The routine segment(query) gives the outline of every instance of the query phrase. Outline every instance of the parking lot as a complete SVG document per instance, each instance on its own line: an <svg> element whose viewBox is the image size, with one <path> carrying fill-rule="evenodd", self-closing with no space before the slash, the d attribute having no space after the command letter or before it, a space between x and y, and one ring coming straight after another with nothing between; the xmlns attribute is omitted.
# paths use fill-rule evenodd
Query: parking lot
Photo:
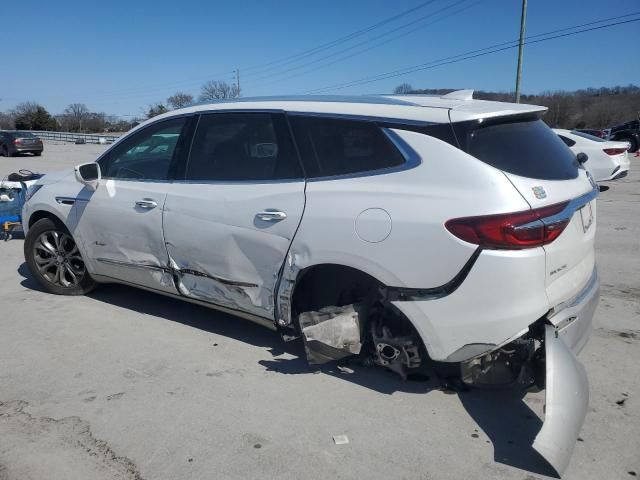
<svg viewBox="0 0 640 480"><path fill-rule="evenodd" d="M277 335L250 322L198 306L123 286L106 285L86 297L62 297L42 293L29 275L22 255L23 237L0 244L0 479L85 479L318 478L459 479L463 478L536 479L551 473L530 446L542 423L544 392L524 396L508 391L477 391L457 393L441 389L435 379L405 382L382 370L361 367L345 370L325 368L319 371L308 367L300 344L283 344ZM565 479L627 479L640 474L640 158L633 158L629 177L606 184L612 188L600 195L598 202L597 260L601 278L601 296L592 337L580 358L587 368L591 385L590 409ZM0 158L0 177L22 168L46 172L92 160L107 146L46 144L43 157ZM350 443L337 446L331 437L346 434Z"/></svg>

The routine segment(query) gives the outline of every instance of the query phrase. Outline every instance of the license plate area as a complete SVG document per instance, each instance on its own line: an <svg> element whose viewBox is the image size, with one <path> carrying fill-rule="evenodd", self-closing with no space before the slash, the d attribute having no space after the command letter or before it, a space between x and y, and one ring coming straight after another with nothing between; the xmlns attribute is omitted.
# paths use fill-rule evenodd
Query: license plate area
<svg viewBox="0 0 640 480"><path fill-rule="evenodd" d="M586 204L579 210L580 214L583 231L585 234L589 229L593 222L593 211L592 207L591 202Z"/></svg>

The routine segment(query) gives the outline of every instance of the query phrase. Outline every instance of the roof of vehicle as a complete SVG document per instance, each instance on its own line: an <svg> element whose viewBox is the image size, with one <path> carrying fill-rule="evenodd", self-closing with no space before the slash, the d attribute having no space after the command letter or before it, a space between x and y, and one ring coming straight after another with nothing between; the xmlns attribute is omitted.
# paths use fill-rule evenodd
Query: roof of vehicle
<svg viewBox="0 0 640 480"><path fill-rule="evenodd" d="M489 101L472 99L472 90L461 90L442 96L434 95L377 95L355 96L292 96L243 98L227 99L209 103L199 104L166 113L153 119L194 112L220 110L278 110L297 113L328 114L396 119L433 123L448 123L450 111L452 121L461 121L522 113L545 112L546 107L531 105Z"/></svg>

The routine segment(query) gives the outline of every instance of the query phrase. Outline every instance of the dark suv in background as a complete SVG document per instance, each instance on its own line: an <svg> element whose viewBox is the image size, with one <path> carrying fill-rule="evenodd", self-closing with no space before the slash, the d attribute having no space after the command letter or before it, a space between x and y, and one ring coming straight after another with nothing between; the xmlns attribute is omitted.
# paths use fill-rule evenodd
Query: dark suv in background
<svg viewBox="0 0 640 480"><path fill-rule="evenodd" d="M615 126L610 129L609 140L622 141L626 141L630 143L629 152L636 152L640 147L640 120L634 120L621 125Z"/></svg>
<svg viewBox="0 0 640 480"><path fill-rule="evenodd" d="M10 131L2 131L0 134L0 155L7 156L14 156L20 153L32 153L37 156L41 155L43 151L43 144L41 139L29 132Z"/></svg>

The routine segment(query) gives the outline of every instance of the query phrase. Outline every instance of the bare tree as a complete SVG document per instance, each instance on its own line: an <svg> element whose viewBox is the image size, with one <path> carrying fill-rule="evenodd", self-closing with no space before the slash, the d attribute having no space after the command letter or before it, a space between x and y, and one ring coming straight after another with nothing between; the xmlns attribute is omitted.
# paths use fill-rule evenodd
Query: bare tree
<svg viewBox="0 0 640 480"><path fill-rule="evenodd" d="M71 122L72 128L71 126L70 130L75 130L81 132L83 127L83 121L88 117L89 111L86 105L81 103L74 103L69 105L68 105L64 112L65 115L67 115Z"/></svg>
<svg viewBox="0 0 640 480"><path fill-rule="evenodd" d="M234 98L239 96L239 92L236 86L230 85L223 81L209 81L202 85L199 100L204 102L230 98Z"/></svg>
<svg viewBox="0 0 640 480"><path fill-rule="evenodd" d="M0 112L0 129L4 129L13 130L15 127L15 118L13 114L9 113Z"/></svg>
<svg viewBox="0 0 640 480"><path fill-rule="evenodd" d="M173 109L177 109L185 107L190 105L193 103L194 99L193 95L183 92L176 92L175 94L167 98L167 102Z"/></svg>
<svg viewBox="0 0 640 480"><path fill-rule="evenodd" d="M394 94L408 94L412 92L413 90L412 86L408 83L403 83L399 85L394 89Z"/></svg>
<svg viewBox="0 0 640 480"><path fill-rule="evenodd" d="M148 106L147 113L146 111L147 118L151 118L156 116L167 112L168 110L166 106L160 102Z"/></svg>

